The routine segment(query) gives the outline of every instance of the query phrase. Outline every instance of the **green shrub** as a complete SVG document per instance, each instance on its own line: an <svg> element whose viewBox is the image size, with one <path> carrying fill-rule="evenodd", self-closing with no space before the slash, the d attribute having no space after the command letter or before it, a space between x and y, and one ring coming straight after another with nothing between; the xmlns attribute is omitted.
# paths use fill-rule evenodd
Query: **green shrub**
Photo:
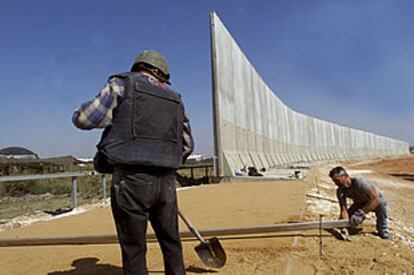
<svg viewBox="0 0 414 275"><path fill-rule="evenodd" d="M17 182L8 182L3 184L5 184L5 188L4 192L5 192L7 196L21 196L30 193L36 183L33 181L21 181Z"/></svg>

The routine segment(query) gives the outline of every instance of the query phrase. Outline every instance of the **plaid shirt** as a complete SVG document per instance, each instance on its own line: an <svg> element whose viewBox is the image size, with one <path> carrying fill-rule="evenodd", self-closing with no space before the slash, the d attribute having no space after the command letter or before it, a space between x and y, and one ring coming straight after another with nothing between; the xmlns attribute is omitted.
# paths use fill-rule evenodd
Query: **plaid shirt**
<svg viewBox="0 0 414 275"><path fill-rule="evenodd" d="M97 128L104 128L110 125L112 121L113 111L118 105L118 104L125 94L124 82L121 78L113 77L109 79L107 84L103 87L98 95L93 100L83 103L80 107L76 109L72 117L73 124L78 128L87 130ZM189 119L185 113L184 117L183 128L183 157L185 159L192 153L194 146ZM149 78L150 82L159 81L150 75L144 74Z"/></svg>

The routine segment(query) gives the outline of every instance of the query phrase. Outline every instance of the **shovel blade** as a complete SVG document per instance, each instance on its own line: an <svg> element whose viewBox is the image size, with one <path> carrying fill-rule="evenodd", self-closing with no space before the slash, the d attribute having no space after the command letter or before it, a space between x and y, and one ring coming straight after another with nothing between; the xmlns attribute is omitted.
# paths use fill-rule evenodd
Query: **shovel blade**
<svg viewBox="0 0 414 275"><path fill-rule="evenodd" d="M226 255L224 250L218 239L214 237L214 238L207 239L205 243L201 243L195 247L195 250L197 254L202 261L206 266L216 268L220 268L224 266L226 261Z"/></svg>

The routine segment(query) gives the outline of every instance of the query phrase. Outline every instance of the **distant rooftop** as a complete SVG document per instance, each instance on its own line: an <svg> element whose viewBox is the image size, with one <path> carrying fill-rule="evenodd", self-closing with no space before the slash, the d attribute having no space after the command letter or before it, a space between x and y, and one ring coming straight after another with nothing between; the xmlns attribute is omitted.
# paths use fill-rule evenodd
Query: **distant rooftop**
<svg viewBox="0 0 414 275"><path fill-rule="evenodd" d="M21 147L9 147L1 149L0 150L0 157L13 158L33 158L38 159L38 155L31 151L31 150Z"/></svg>

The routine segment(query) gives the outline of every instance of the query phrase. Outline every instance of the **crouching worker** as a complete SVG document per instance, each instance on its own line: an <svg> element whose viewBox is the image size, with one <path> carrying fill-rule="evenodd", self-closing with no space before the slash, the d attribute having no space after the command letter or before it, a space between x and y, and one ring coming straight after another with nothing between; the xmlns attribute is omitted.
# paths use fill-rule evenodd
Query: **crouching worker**
<svg viewBox="0 0 414 275"><path fill-rule="evenodd" d="M146 237L148 220L150 221L159 242L163 255L165 273L179 275L185 274L181 243L178 229L177 202L175 180L175 172L183 163L193 150L193 142L188 119L184 111L184 106L180 95L169 88L169 71L167 61L159 52L149 50L141 53L132 66L131 71L111 76L107 83L94 100L84 103L74 112L73 119L75 126L82 129L105 128L98 146L98 152L94 160L95 170L104 173L112 173L111 204L122 254L124 274L143 275L148 274L146 263Z"/></svg>
<svg viewBox="0 0 414 275"><path fill-rule="evenodd" d="M329 175L333 182L338 186L337 191L337 196L340 207L340 219L349 219L351 226L355 227L363 222L368 212L374 212L376 216L376 227L378 231L378 235L383 239L389 239L389 234L387 228L387 202L381 193L368 181L362 177L350 177L346 170L342 167L339 166L334 168L330 171ZM353 204L348 208L346 198L350 198L353 200Z"/></svg>

